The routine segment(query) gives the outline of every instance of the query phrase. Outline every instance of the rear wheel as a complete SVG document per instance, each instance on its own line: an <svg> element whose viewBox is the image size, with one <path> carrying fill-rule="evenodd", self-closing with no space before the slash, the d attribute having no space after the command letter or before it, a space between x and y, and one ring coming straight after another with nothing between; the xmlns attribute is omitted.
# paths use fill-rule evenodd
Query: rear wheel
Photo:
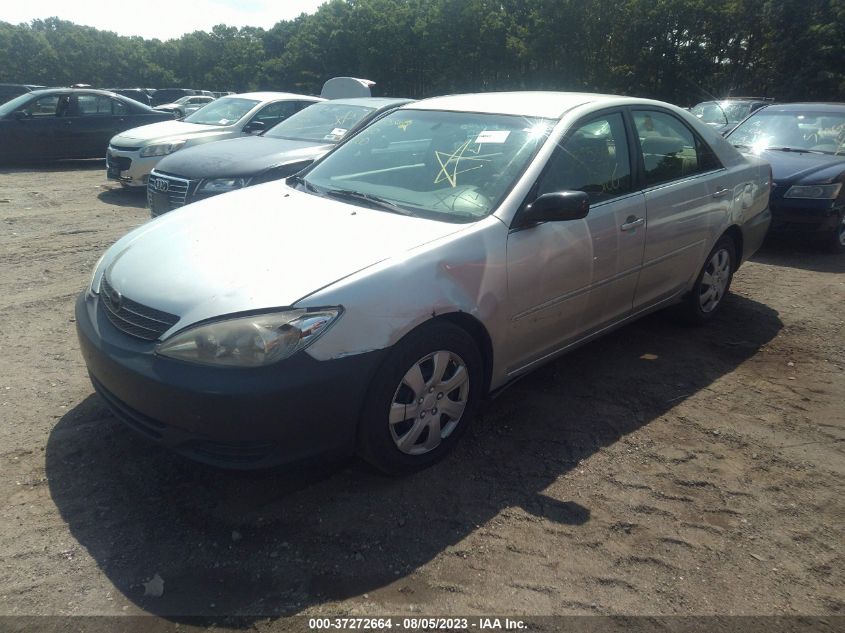
<svg viewBox="0 0 845 633"><path fill-rule="evenodd" d="M359 429L358 452L365 460L382 471L393 474L407 473L427 467L447 454L471 421L479 402L483 372L481 356L471 336L457 326L443 322L424 326L400 341L390 353L374 379L365 403Z"/></svg>
<svg viewBox="0 0 845 633"><path fill-rule="evenodd" d="M736 266L736 248L732 239L728 236L723 236L716 244L708 256L692 290L686 298L681 308L683 317L688 323L697 324L702 324L712 319L721 306L725 296L728 292Z"/></svg>

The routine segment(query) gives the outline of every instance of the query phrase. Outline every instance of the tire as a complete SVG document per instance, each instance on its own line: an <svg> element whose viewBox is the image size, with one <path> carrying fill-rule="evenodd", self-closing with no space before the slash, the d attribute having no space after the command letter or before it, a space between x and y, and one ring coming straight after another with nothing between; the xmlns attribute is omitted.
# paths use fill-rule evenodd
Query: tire
<svg viewBox="0 0 845 633"><path fill-rule="evenodd" d="M725 235L720 238L707 257L692 289L685 299L681 307L680 313L684 321L693 325L701 325L711 320L720 309L728 292L736 266L737 257L735 243L729 236Z"/></svg>
<svg viewBox="0 0 845 633"><path fill-rule="evenodd" d="M840 213L838 226L832 231L828 239L828 249L834 253L845 253L845 210Z"/></svg>
<svg viewBox="0 0 845 633"><path fill-rule="evenodd" d="M468 427L476 412L482 391L483 365L481 355L473 339L465 330L446 322L435 322L411 332L391 350L373 379L362 410L358 433L358 455L376 468L386 474L407 474L430 466L445 456Z"/></svg>

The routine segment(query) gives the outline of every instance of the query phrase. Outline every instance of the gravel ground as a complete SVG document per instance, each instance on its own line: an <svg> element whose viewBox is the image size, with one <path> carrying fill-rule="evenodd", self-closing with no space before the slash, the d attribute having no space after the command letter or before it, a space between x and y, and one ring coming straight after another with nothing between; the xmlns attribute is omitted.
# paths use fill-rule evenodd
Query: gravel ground
<svg viewBox="0 0 845 633"><path fill-rule="evenodd" d="M772 243L739 271L721 315L704 329L682 328L664 314L655 314L543 367L486 404L452 457L435 467L405 479L385 479L355 461L243 474L202 467L144 442L113 418L89 385L76 340L72 306L103 249L147 217L143 197L105 182L103 161L76 161L32 169L0 170L0 488L0 614L154 614L162 616L236 614L249 618L289 614L741 614L842 614L845 607L844 503L845 440L845 258L795 243Z"/></svg>

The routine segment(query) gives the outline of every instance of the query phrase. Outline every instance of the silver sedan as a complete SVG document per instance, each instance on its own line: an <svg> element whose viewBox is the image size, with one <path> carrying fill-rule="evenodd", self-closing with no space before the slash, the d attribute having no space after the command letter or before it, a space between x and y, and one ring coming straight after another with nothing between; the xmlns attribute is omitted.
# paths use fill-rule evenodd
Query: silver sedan
<svg viewBox="0 0 845 633"><path fill-rule="evenodd" d="M78 338L95 387L117 416L145 436L200 461L248 469L328 452L357 453L385 472L406 472L428 466L446 454L470 424L480 399L560 354L648 313L677 303L688 321L706 323L721 309L735 270L758 248L769 225L770 168L764 161L744 156L689 113L662 102L604 95L530 92L448 96L414 103L377 120L301 174L189 205L134 230L106 252L77 305Z"/></svg>

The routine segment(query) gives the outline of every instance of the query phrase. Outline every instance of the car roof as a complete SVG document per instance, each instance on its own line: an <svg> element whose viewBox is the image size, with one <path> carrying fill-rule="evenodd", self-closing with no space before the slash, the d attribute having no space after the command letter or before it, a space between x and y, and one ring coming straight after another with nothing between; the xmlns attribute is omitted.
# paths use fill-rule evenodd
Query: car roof
<svg viewBox="0 0 845 633"><path fill-rule="evenodd" d="M414 99L402 98L378 97L359 97L355 98L332 99L325 102L327 103L346 105L358 105L376 108L376 109L387 106L396 105L401 105L414 102Z"/></svg>
<svg viewBox="0 0 845 633"><path fill-rule="evenodd" d="M32 91L33 94L51 94L55 93L62 94L74 94L76 93L97 94L105 96L112 96L123 97L123 96L108 90L89 88L46 88Z"/></svg>
<svg viewBox="0 0 845 633"><path fill-rule="evenodd" d="M816 112L830 112L841 113L845 108L845 103L841 102L800 102L796 103L775 104L767 106L765 110L769 112L775 111L790 112L797 112L810 110Z"/></svg>
<svg viewBox="0 0 845 633"><path fill-rule="evenodd" d="M602 94L569 92L520 91L522 92L498 92L452 95L422 100L406 107L417 109L457 111L526 116L557 119L562 117L564 113L576 107L591 103L611 105L633 104L654 105L663 103L650 100Z"/></svg>
<svg viewBox="0 0 845 633"><path fill-rule="evenodd" d="M220 98L242 98L253 99L263 101L267 100L286 99L296 99L298 100L305 99L317 101L322 101L323 99L312 96L293 93L265 91L261 92L238 93L232 95L228 95Z"/></svg>

